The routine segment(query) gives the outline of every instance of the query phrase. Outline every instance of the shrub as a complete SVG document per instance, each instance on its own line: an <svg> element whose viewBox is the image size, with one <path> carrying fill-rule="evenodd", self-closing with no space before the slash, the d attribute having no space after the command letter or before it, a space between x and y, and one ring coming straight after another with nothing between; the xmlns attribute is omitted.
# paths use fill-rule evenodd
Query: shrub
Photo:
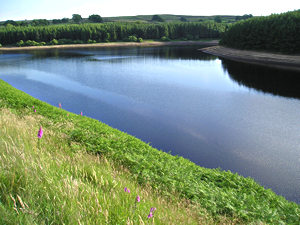
<svg viewBox="0 0 300 225"><path fill-rule="evenodd" d="M137 41L138 42L143 42L143 39L142 38L138 38Z"/></svg>
<svg viewBox="0 0 300 225"><path fill-rule="evenodd" d="M42 46L46 45L46 42L40 42L39 45Z"/></svg>
<svg viewBox="0 0 300 225"><path fill-rule="evenodd" d="M170 41L170 38L169 38L165 36L163 36L162 38L161 36L161 41Z"/></svg>
<svg viewBox="0 0 300 225"><path fill-rule="evenodd" d="M16 45L19 47L20 47L24 46L24 42L25 41L21 40L19 42L18 41Z"/></svg>
<svg viewBox="0 0 300 225"><path fill-rule="evenodd" d="M51 45L58 45L58 41L56 39L52 39L50 42Z"/></svg>
<svg viewBox="0 0 300 225"><path fill-rule="evenodd" d="M80 40L76 40L72 42L75 44L84 44L84 41Z"/></svg>
<svg viewBox="0 0 300 225"><path fill-rule="evenodd" d="M40 44L38 42L30 40L28 40L25 42L25 46L39 46Z"/></svg>
<svg viewBox="0 0 300 225"><path fill-rule="evenodd" d="M0 42L0 44L0 49L2 46Z"/></svg>
<svg viewBox="0 0 300 225"><path fill-rule="evenodd" d="M93 43L97 43L96 40L92 40L90 39L89 38L88 43L93 44Z"/></svg>
<svg viewBox="0 0 300 225"><path fill-rule="evenodd" d="M68 44L73 44L74 41L70 39L59 39L58 42L59 45Z"/></svg>
<svg viewBox="0 0 300 225"><path fill-rule="evenodd" d="M137 42L137 37L133 35L128 37L128 41L133 42Z"/></svg>

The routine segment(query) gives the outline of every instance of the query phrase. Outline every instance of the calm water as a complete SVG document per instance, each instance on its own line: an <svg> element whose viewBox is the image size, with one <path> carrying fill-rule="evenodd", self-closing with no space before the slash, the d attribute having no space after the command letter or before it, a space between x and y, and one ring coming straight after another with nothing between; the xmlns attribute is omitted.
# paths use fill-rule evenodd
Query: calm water
<svg viewBox="0 0 300 225"><path fill-rule="evenodd" d="M0 54L0 78L31 95L56 106L61 102L64 109L77 113L83 110L84 115L95 118L150 143L153 147L185 157L202 166L210 168L218 167L247 176L253 177L256 181L293 201L300 203L300 74L283 71L277 71L224 60L199 52L197 47L136 48L65 50L41 51L11 54Z"/></svg>

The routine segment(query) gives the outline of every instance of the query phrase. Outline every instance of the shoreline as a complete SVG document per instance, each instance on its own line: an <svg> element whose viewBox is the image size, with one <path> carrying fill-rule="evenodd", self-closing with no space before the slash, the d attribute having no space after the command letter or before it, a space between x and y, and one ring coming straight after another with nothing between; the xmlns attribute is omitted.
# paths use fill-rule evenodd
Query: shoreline
<svg viewBox="0 0 300 225"><path fill-rule="evenodd" d="M211 54L223 58L228 59L239 62L247 63L275 68L295 71L300 72L300 55L291 55L272 53L256 51L244 50L235 49L221 46L217 45L219 46L215 46L199 49L199 50L205 53Z"/></svg>
<svg viewBox="0 0 300 225"><path fill-rule="evenodd" d="M208 41L171 41L167 42L155 41L145 41L140 43L134 42L113 42L107 43L85 44L76 44L58 45L38 46L16 47L4 47L0 48L0 52L3 51L3 52L31 50L38 50L59 49L64 49L85 48L99 48L120 47L143 47L176 46L184 46L201 45L201 44L209 46L214 46L218 45L219 40L210 40Z"/></svg>

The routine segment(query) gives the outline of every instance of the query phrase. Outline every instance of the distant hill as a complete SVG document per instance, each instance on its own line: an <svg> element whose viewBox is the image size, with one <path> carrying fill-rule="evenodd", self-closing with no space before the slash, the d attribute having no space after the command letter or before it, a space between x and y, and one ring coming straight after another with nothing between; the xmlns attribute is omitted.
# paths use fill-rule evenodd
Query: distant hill
<svg viewBox="0 0 300 225"><path fill-rule="evenodd" d="M227 23L233 23L239 20L247 19L250 15L251 18L253 16L251 14L242 16L236 15L223 15L201 16L183 15L161 14L155 14L162 18L164 22L200 22L213 21ZM61 24L65 24L76 23L70 18L65 18L61 19L55 19L51 20L41 19L30 20L16 21L10 20L4 21L0 21L0 26L10 24L16 26L21 26L34 25L32 26L41 25ZM139 15L135 16L128 16L106 17L102 17L103 22L137 22L146 23L153 22L152 19L153 15ZM82 18L81 23L90 23L91 21L87 18ZM217 17L220 21L215 21Z"/></svg>
<svg viewBox="0 0 300 225"><path fill-rule="evenodd" d="M178 22L183 20L182 18L186 19L186 22L211 21L215 21L214 20L216 16L215 15L211 16L200 16L182 15L162 14L156 14L158 15L166 22ZM104 22L111 22L115 21L122 22L120 21L132 22L136 21L147 22L151 22L153 15L139 15L135 16L128 16L108 17L103 17ZM240 16L228 15L219 15L221 18L223 22L231 23L236 21L236 18Z"/></svg>

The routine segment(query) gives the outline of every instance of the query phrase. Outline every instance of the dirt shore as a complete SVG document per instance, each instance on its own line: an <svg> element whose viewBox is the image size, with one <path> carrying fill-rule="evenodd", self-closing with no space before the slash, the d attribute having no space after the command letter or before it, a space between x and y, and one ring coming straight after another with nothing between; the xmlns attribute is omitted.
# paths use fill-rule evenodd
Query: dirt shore
<svg viewBox="0 0 300 225"><path fill-rule="evenodd" d="M254 64L261 65L278 68L291 70L300 72L300 55L292 55L278 54L262 52L257 51L239 50L225 47L221 46L214 46L200 49L200 51L228 59L240 62L250 63Z"/></svg>
<svg viewBox="0 0 300 225"><path fill-rule="evenodd" d="M209 41L173 41L171 42L147 41L139 43L133 42L116 42L108 43L86 44L75 44L63 45L41 46L19 47L4 47L0 48L0 53L1 51L5 52L14 51L35 50L56 49L62 49L83 48L97 48L118 47L136 47L140 46L141 47L162 46L182 46L197 45L201 45L201 44L209 46L213 46L218 45L218 40L213 40Z"/></svg>

